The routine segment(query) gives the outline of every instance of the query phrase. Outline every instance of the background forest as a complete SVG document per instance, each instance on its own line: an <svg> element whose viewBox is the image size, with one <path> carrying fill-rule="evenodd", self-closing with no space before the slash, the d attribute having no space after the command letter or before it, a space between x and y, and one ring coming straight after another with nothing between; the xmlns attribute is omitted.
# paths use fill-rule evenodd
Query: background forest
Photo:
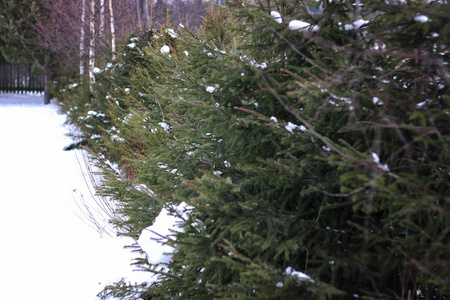
<svg viewBox="0 0 450 300"><path fill-rule="evenodd" d="M118 233L137 240L129 249L146 255L145 259L136 254L135 266L149 273L149 282L135 284L124 281L105 288L101 295L127 299L447 299L450 295L450 177L450 71L449 67L450 5L444 1L242 1L237 0L221 5L205 5L202 19L195 22L167 17L161 25L124 33L116 51L96 52L94 63L90 62L90 76L74 72L58 78L54 91L69 122L79 129L74 146L83 146L88 150L101 178L97 193L117 208L110 211L111 221ZM162 214L177 216L173 231L157 237L159 243L168 245L165 260L153 259L151 250L141 248L143 235Z"/></svg>

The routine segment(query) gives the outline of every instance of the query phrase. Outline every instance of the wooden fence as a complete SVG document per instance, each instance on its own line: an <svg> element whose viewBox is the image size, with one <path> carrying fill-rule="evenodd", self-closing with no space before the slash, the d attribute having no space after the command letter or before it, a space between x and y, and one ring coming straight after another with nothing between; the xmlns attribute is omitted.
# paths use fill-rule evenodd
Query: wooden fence
<svg viewBox="0 0 450 300"><path fill-rule="evenodd" d="M30 91L43 92L45 87L45 75L36 75L32 74L31 70L31 66L27 67L14 65L4 64L0 64L0 92L13 92L24 93Z"/></svg>

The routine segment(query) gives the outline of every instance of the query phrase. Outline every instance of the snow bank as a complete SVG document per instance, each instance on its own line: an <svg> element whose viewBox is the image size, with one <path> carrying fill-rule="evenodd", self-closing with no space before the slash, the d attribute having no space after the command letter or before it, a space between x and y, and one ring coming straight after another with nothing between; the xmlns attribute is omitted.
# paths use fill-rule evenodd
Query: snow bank
<svg viewBox="0 0 450 300"><path fill-rule="evenodd" d="M182 222L188 218L187 211L193 209L184 202L177 206L178 207L173 206L169 209L163 208L152 225L143 230L138 240L138 243L143 251L147 253L149 263L154 265L168 263L171 261L172 255L174 248L166 243L165 245L165 240L169 239L175 232L179 232L183 230L179 226ZM170 210L175 211L175 214L171 214Z"/></svg>
<svg viewBox="0 0 450 300"><path fill-rule="evenodd" d="M150 274L142 272L134 272L130 265L135 255L123 247L132 243L131 239L127 240L113 236L101 235L91 225L88 220L76 214L78 197L83 197L85 203L89 205L96 201L91 194L93 186L87 186L86 180L89 175L81 158L83 151L63 151L64 147L73 142L67 135L69 127L64 125L66 117L59 113L56 104L44 105L43 95L30 95L0 94L0 135L2 144L9 146L0 148L1 181L0 198L0 226L3 230L1 235L0 262L2 278L0 299L93 300L106 284L119 280L123 277L132 282L143 282Z"/></svg>

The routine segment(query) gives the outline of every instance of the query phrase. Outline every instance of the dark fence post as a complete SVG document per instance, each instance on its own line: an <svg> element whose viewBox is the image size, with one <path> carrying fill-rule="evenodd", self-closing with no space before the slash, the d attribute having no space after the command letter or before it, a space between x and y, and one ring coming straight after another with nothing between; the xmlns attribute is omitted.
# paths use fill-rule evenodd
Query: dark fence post
<svg viewBox="0 0 450 300"><path fill-rule="evenodd" d="M50 101L52 97L50 91L49 77L46 73L44 76L44 82L45 80L44 87L44 104L50 104Z"/></svg>
<svg viewBox="0 0 450 300"><path fill-rule="evenodd" d="M50 81L50 75L49 77L47 72L48 66L48 64L45 64L45 68L44 83L44 104L50 104L50 99L51 101L52 96L50 92L50 84L49 79Z"/></svg>

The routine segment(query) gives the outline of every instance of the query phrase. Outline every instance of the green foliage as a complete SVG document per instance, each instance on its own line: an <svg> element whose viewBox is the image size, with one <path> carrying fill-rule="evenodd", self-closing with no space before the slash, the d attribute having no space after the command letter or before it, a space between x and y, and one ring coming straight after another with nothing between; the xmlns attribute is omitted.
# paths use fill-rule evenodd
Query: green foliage
<svg viewBox="0 0 450 300"><path fill-rule="evenodd" d="M38 19L43 17L41 11L34 1L26 1L4 0L0 4L0 54L9 63L26 65L33 63L37 65L51 64L50 60L49 49L41 49L42 38L36 30L34 26Z"/></svg>
<svg viewBox="0 0 450 300"><path fill-rule="evenodd" d="M20 5L16 2L18 1L6 0L0 4L0 53L7 61L17 63L24 63L23 58L24 51L22 43L21 43L24 38L23 35L22 28L25 22L21 16L21 12Z"/></svg>
<svg viewBox="0 0 450 300"><path fill-rule="evenodd" d="M137 238L142 230L151 224L163 205L186 202L191 208L182 231L164 240L175 248L172 262L162 269L141 259L136 262L143 269L159 275L158 280L140 291L142 299L346 299L354 297L369 299L442 299L450 297L449 205L450 183L449 79L448 4L366 2L359 6L346 1L297 2L275 1L260 3L235 2L226 10L211 9L198 33L180 29L176 38L164 29L132 46L125 46L119 62L96 76L98 83L92 96L83 86L76 88L81 96L69 97L64 107L71 121L79 126L83 138L89 139L105 179L98 193L112 198L119 206L118 217L113 221L120 233ZM308 30L291 30L288 23L293 20L302 20L311 24ZM282 22L278 23L269 13L276 10L281 13ZM325 8L322 12L312 13L308 5ZM425 23L414 19L421 15L429 16ZM297 276L297 271L307 273L309 278ZM369 22L355 26L361 17ZM131 285L124 290L137 292Z"/></svg>

